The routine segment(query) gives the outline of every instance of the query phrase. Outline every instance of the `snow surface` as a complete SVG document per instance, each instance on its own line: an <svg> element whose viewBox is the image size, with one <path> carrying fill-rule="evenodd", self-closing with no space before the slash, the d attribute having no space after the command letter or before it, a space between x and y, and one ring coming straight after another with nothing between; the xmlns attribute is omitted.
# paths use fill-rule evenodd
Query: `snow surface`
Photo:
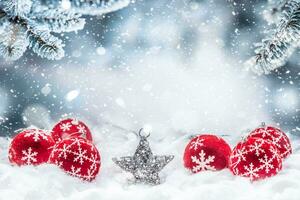
<svg viewBox="0 0 300 200"><path fill-rule="evenodd" d="M36 167L29 166L23 167L11 166L8 161L7 156L7 148L10 140L2 138L0 140L1 151L0 164L0 200L45 200L64 199L81 200L103 199L107 200L132 199L152 200L169 199L181 199L230 200L299 200L300 194L300 140L292 137L294 153L285 161L283 170L275 177L252 183L247 179L233 176L228 169L218 172L203 172L196 174L191 174L183 167L182 156L184 148L188 141L186 137L177 138L170 142L166 140L160 141L156 141L150 138L150 144L155 154L167 154L171 153L175 155L175 159L161 172L161 177L165 180L160 186L132 185L127 184L127 180L131 176L118 168L110 159L115 156L131 155L134 151L138 141L136 137L132 134L126 134L119 132L116 134L123 134L125 137L115 137L116 130L106 127L98 130L100 134L96 134L96 144L101 152L102 158L102 162L101 171L96 180L90 183L69 176L55 166L51 165L44 165ZM238 138L227 137L226 140L234 144Z"/></svg>

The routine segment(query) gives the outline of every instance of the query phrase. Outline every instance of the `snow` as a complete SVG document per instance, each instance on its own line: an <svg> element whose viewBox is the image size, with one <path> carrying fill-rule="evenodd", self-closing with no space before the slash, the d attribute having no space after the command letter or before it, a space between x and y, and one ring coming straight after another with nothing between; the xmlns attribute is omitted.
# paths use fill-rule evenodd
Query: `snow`
<svg viewBox="0 0 300 200"><path fill-rule="evenodd" d="M6 199L14 200L54 200L58 199L71 200L86 200L93 199L116 200L123 199L156 200L165 199L180 200L184 199L189 200L199 199L212 200L267 200L298 200L300 195L300 140L293 138L294 153L284 162L283 170L276 176L272 178L252 183L247 179L234 176L226 169L222 171L210 172L203 172L196 174L191 174L183 167L182 160L182 154L187 141L184 137L171 141L162 141L158 142L150 138L149 141L153 151L155 154L174 153L176 158L161 172L161 176L164 181L161 185L157 186L137 185L131 185L127 184L127 179L131 176L120 169L112 162L111 158L115 156L126 155L132 155L139 140L135 137L121 138L114 135L115 130L108 127L103 127L99 129L99 134L95 134L97 146L101 152L102 158L102 164L101 171L96 180L90 183L82 181L67 175L55 166L50 165L18 167L10 165L7 158L7 148L9 144L9 140L2 138L0 140L1 151L0 158L0 200L8 200Z"/></svg>

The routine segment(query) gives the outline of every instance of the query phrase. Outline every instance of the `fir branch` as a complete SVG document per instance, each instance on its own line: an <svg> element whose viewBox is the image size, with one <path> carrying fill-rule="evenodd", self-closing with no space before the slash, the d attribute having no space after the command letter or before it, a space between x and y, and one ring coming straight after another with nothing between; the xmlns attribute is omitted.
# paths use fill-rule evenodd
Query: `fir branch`
<svg viewBox="0 0 300 200"><path fill-rule="evenodd" d="M67 9L63 6L69 3L71 7L69 8L71 9L78 13L85 15L99 15L115 11L125 7L130 3L130 0L43 0L45 5L55 7L62 7Z"/></svg>
<svg viewBox="0 0 300 200"><path fill-rule="evenodd" d="M30 0L6 0L2 3L1 3L3 6L3 10L7 13L8 13L13 16L18 16L23 17L27 15L30 11L32 6L32 1Z"/></svg>
<svg viewBox="0 0 300 200"><path fill-rule="evenodd" d="M1 9L0 10L0 20L1 20L7 15L5 11Z"/></svg>
<svg viewBox="0 0 300 200"><path fill-rule="evenodd" d="M28 35L30 42L29 46L36 54L43 58L46 58L52 60L58 60L64 57L64 52L63 48L64 46L61 40L55 37L48 32L47 31L43 31L32 29L28 30Z"/></svg>
<svg viewBox="0 0 300 200"><path fill-rule="evenodd" d="M268 4L267 8L264 12L264 17L268 23L272 24L276 24L280 22L282 13L285 10L286 6L290 1L291 0L268 0Z"/></svg>
<svg viewBox="0 0 300 200"><path fill-rule="evenodd" d="M9 61L13 61L18 59L23 55L27 48L29 44L29 42L27 36L26 29L19 24L17 24L10 22L8 22L2 26L4 26L2 33L1 31L0 44L0 53L5 59Z"/></svg>
<svg viewBox="0 0 300 200"><path fill-rule="evenodd" d="M130 3L130 0L70 0L71 4L71 7L76 8L77 11L82 14L87 15L85 14L99 15L115 11L125 7Z"/></svg>
<svg viewBox="0 0 300 200"><path fill-rule="evenodd" d="M46 58L52 60L57 60L61 59L64 55L63 45L61 40L55 37L46 31L40 30L36 27L30 24L28 20L20 17L16 17L14 18L10 18L8 28L15 27L19 27L19 29L11 29L11 31L5 30L1 35L3 39L0 43L5 45L3 45L0 52L5 59L14 60L18 59L23 55L26 50L27 46L28 46L38 55L43 58ZM4 48L6 44L7 48ZM21 34L19 34L19 30Z"/></svg>
<svg viewBox="0 0 300 200"><path fill-rule="evenodd" d="M286 6L286 8L282 14L282 19L277 28L275 32L270 39L266 39L261 42L255 52L257 55L246 62L246 66L251 69L256 73L260 75L263 74L267 74L271 71L280 67L284 65L288 59L299 45L300 43L300 3L294 0L290 0Z"/></svg>
<svg viewBox="0 0 300 200"><path fill-rule="evenodd" d="M52 10L46 10L42 12L32 14L35 16L32 18L35 18L34 23L36 23L40 26L39 29L43 30L47 30L51 32L59 33L64 32L70 32L80 30L84 28L85 23L85 19L81 18L81 15L75 13L71 11L67 11L59 9L53 9L55 10L50 9Z"/></svg>
<svg viewBox="0 0 300 200"><path fill-rule="evenodd" d="M2 30L6 27L4 26L8 21L8 20L6 12L0 9L0 37L1 35Z"/></svg>
<svg viewBox="0 0 300 200"><path fill-rule="evenodd" d="M128 5L130 0L6 0L4 1L0 0L0 54L6 59L15 60L21 57L26 50L28 46L37 54L43 58L47 58L53 60L61 59L64 55L64 45L60 39L52 35L51 33L58 33L76 31L81 29L84 27L85 21L81 16L83 14L87 14L91 15L96 14L102 14L116 10ZM69 9L63 6L63 2L69 2Z"/></svg>

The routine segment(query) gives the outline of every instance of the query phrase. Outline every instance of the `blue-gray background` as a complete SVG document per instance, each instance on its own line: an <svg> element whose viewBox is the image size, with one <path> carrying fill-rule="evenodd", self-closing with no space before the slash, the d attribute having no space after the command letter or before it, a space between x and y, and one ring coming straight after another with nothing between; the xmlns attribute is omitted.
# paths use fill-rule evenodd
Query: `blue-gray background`
<svg viewBox="0 0 300 200"><path fill-rule="evenodd" d="M198 93L197 86L191 93L181 94L186 95L185 103L179 103L177 97L182 91L176 87L162 93L148 95L158 102L152 106L152 100L138 93L131 98L126 98L129 92L136 89L136 85L141 83L138 77L142 79L146 76L147 82L142 86L142 90L150 94L155 84L168 85L165 71L160 72L165 66L167 70L173 70L168 65L180 62L177 73L170 73L176 84L176 79L182 79L180 68L184 70L195 69L199 57L204 54L197 53L200 45L205 44L208 52L213 41L217 43L222 55L237 65L230 69L225 69L233 72L232 77L240 76L238 81L250 81L256 83L255 92L250 93L251 99L243 93L239 95L257 104L257 108L263 115L246 111L241 114L234 113L230 106L230 101L222 101L228 96L224 93L215 105L224 108L224 112L229 113L232 120L236 115L242 120L235 123L245 123L250 119L264 120L275 123L285 129L297 134L299 121L299 55L297 51L285 66L267 76L258 77L250 72L244 72L242 63L253 54L253 44L260 41L264 36L264 32L268 27L261 14L265 7L267 1L257 0L237 0L233 1L217 0L137 0L128 7L116 12L96 17L86 16L87 23L85 29L76 33L63 34L59 36L65 40L66 57L59 61L50 61L38 58L29 50L18 62L10 63L0 60L0 136L12 135L17 129L32 125L42 128L51 128L54 122L63 117L72 116L86 120L93 126L100 126L108 121L129 128L141 127L145 123L154 124L158 121L177 130L190 131L186 126L178 124L183 115L187 114L186 120L191 121L203 114L199 119L199 123L191 123L192 130L219 130L206 127L218 127L220 131L228 132L232 129L222 129L222 123L228 123L232 126L236 126L233 121L228 122L225 116L220 114L206 124L201 123L206 116L215 113L209 108L205 110L183 109L188 106L190 98L200 98L197 102L201 105L201 96L193 95ZM214 77L211 73L205 74L211 63L209 59L204 61L199 69L205 69L204 77L199 76L199 81L194 81L190 83L202 85L202 78L212 80L217 84L222 84L222 70L216 70ZM143 73L143 68L149 63L146 59L154 59L158 63L162 65L156 70ZM159 110L165 105L159 103L162 95L173 106L168 110ZM221 90L237 93L238 91L229 87L212 90L217 98ZM220 55L211 50L211 60ZM251 109L237 104L237 110ZM184 107L174 113L169 111L180 106ZM193 87L183 86L184 90L192 90ZM153 72L153 81L147 76ZM161 120L156 113L162 112ZM212 65L215 69L221 66ZM120 78L119 84L125 84L116 87ZM248 91L246 87L241 90ZM186 82L190 81L187 76ZM247 128L245 124L241 127ZM161 78L159 74L164 74Z"/></svg>

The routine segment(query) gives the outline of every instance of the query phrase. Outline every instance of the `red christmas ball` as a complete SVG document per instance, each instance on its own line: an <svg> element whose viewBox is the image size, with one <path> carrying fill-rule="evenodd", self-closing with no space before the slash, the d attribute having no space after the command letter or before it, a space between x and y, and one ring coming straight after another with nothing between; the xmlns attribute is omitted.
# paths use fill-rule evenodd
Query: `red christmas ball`
<svg viewBox="0 0 300 200"><path fill-rule="evenodd" d="M184 156L183 161L184 159L184 166L190 170L195 173L205 170L221 170L228 167L228 163L231 152L230 146L222 138L212 135L199 135L191 140L188 144L185 149Z"/></svg>
<svg viewBox="0 0 300 200"><path fill-rule="evenodd" d="M47 162L53 146L55 143L51 136L47 132L43 130L37 129L29 129L21 132L14 137L9 147L9 161L14 164L21 165L38 165Z"/></svg>
<svg viewBox="0 0 300 200"><path fill-rule="evenodd" d="M91 132L86 124L76 119L66 119L61 121L54 126L52 130L52 136L53 138L56 142L64 139L69 138L80 137L92 142L93 141Z"/></svg>
<svg viewBox="0 0 300 200"><path fill-rule="evenodd" d="M233 174L238 175L244 177L249 177L251 181L262 179L276 175L282 168L282 160L279 152L277 148L272 144L266 140L259 138L254 138L254 137L241 142L234 148L230 157L230 165L229 167Z"/></svg>
<svg viewBox="0 0 300 200"><path fill-rule="evenodd" d="M100 155L96 147L91 143L84 139L80 138L69 138L60 141L55 145L49 158L49 162L55 164L64 170L68 174L72 176L80 178L84 180L91 181L96 178L96 177L99 172L101 164L101 160Z"/></svg>
<svg viewBox="0 0 300 200"><path fill-rule="evenodd" d="M282 158L286 158L288 156L292 153L292 149L291 144L289 139L285 133L279 129L271 126L264 126L259 128L258 128L253 131L249 134L248 138L256 137L257 138L261 138L265 140L266 140L272 144L278 149L280 154Z"/></svg>

